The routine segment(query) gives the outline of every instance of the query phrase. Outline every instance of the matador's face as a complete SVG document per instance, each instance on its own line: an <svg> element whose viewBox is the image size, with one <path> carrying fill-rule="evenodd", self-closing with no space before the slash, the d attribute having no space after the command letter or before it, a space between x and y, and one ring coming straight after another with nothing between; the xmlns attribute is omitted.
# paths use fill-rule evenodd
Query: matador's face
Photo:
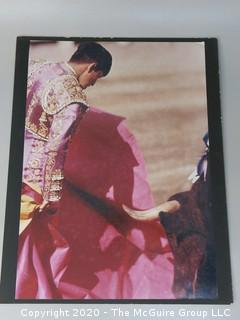
<svg viewBox="0 0 240 320"><path fill-rule="evenodd" d="M86 70L81 73L78 79L79 82L82 89L85 89L90 86L93 86L99 78L103 77L103 74L101 70L95 70L96 64L90 64L86 69Z"/></svg>

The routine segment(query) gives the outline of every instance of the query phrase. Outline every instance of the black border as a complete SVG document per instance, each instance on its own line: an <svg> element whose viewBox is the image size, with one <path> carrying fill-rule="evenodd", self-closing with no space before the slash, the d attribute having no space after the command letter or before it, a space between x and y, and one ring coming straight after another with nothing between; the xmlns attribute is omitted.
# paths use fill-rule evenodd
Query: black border
<svg viewBox="0 0 240 320"><path fill-rule="evenodd" d="M8 178L4 235L0 292L0 303L15 303L19 304L26 303L59 303L63 304L78 303L85 304L96 303L113 304L111 303L124 304L216 304L229 304L233 302L231 270L226 202L223 150L222 132L220 103L218 54L217 39L213 38L102 38L52 37L26 36L17 38L15 69L14 92L12 115L12 123ZM55 299L47 300L43 299L29 300L15 300L15 291L17 255L20 200L21 192L24 133L25 110L29 46L31 40L49 41L117 41L152 42L204 42L205 48L207 98L208 112L209 139L211 147L210 154L210 165L213 187L213 211L215 227L217 262L217 274L218 298L214 299L179 299L175 300L163 299L149 299L145 300L141 299L91 300L69 300Z"/></svg>

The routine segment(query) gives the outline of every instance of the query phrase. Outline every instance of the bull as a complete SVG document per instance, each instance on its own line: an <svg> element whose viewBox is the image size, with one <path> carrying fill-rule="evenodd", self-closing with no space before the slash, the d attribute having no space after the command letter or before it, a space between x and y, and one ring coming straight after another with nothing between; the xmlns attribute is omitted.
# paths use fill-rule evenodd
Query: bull
<svg viewBox="0 0 240 320"><path fill-rule="evenodd" d="M159 219L164 227L174 256L174 278L173 291L176 297L180 299L189 298L216 298L217 293L216 282L216 269L215 242L213 232L213 226L211 214L211 189L210 172L208 164L208 154L209 150L208 139L208 135L205 134L204 141L206 145L206 149L197 166L197 178L192 185L191 189L187 191L178 193L170 197L168 201L152 209L143 211L138 211L130 209L124 206L124 210L133 218L138 220L147 221Z"/></svg>

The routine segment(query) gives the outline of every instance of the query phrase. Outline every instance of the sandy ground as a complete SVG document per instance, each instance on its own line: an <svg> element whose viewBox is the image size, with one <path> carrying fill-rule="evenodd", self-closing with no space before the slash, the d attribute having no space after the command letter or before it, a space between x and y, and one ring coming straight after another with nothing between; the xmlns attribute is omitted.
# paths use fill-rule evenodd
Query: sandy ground
<svg viewBox="0 0 240 320"><path fill-rule="evenodd" d="M205 76L204 45L200 43L166 43L128 42L116 43L104 42L104 46L113 54L113 65L111 73L108 77L102 79L93 87L87 89L88 100L90 104L108 112L126 117L128 126L134 134L143 153L146 163L150 185L156 202L161 202L174 193L188 189L191 184L187 179L192 172L204 148L202 137L207 129L207 118ZM75 48L74 42L62 42L50 44L35 44L31 46L30 57L35 59L40 58L48 59L52 61L59 61L68 60Z"/></svg>

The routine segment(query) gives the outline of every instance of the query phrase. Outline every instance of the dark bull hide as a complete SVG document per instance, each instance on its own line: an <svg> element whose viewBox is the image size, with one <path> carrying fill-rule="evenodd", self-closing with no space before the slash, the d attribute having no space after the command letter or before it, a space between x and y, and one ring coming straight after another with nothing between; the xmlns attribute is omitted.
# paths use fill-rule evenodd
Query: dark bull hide
<svg viewBox="0 0 240 320"><path fill-rule="evenodd" d="M173 195L169 200L178 200L181 204L181 208L175 214L161 213L161 221L164 226L168 236L170 244L172 248L175 259L175 274L173 290L177 298L216 298L216 279L215 256L215 248L211 217L210 177L208 173L205 179L202 174L199 179L193 185L191 190Z"/></svg>

